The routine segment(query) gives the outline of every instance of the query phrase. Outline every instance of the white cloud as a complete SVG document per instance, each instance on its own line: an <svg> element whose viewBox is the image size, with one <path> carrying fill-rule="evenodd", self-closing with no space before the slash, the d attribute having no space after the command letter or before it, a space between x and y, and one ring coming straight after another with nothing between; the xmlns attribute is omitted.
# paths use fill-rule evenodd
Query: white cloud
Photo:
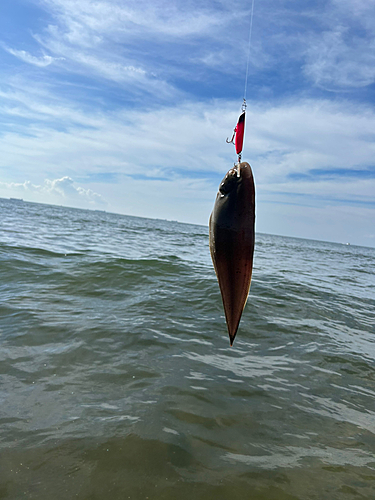
<svg viewBox="0 0 375 500"><path fill-rule="evenodd" d="M60 0L43 0L44 5L52 12L61 25L65 27L65 36L72 42L80 42L88 30L97 35L107 35L111 37L132 38L146 35L152 33L177 38L206 33L211 27L223 24L225 19L220 13L221 9L216 9L214 5L204 5L200 2L176 2L162 1L154 2L147 0L124 2L113 0L82 0L78 1Z"/></svg>
<svg viewBox="0 0 375 500"><path fill-rule="evenodd" d="M20 50L14 49L4 46L4 49L9 53L13 55L19 59L27 63L40 67L47 67L55 61L59 60L63 60L65 58L58 57L58 58L47 55L42 55L44 56L38 57L34 56L24 50Z"/></svg>
<svg viewBox="0 0 375 500"><path fill-rule="evenodd" d="M29 88L29 95L25 91L2 93L3 100L10 103L4 109L10 120L14 111L28 119L27 125L16 132L9 127L1 139L0 167L4 173L13 165L12 174L40 183L39 176L50 177L52 171L57 175L84 178L108 173L126 176L145 176L144 183L156 178L172 181L188 177L209 179L225 173L235 159L233 148L225 143L225 138L230 135L237 118L233 102L213 101L210 105L187 102L178 106L165 107L148 110L120 110L105 114L85 111L71 107L69 103L43 97ZM325 100L300 100L278 104L249 102L244 158L249 159L253 166L259 191L275 201L279 192L305 196L307 205L316 197L335 200L374 202L375 180L355 175L355 170L374 170L375 146L375 114L370 107L351 105L345 101L331 103ZM334 176L335 168L341 174ZM324 175L324 171L330 171L330 176ZM212 189L217 190L213 182Z"/></svg>
<svg viewBox="0 0 375 500"><path fill-rule="evenodd" d="M175 87L172 76L190 80L198 79L207 80L212 70L235 75L244 73L246 65L249 6L240 3L184 1L173 2L144 0L124 2L116 0L41 0L40 3L51 17L50 23L33 36L49 55L36 57L23 50L7 50L30 64L44 67L59 59L65 59L64 70L82 75L105 78L124 86L129 93L146 92L162 98L177 98L179 93ZM318 87L330 90L340 90L366 86L375 81L375 6L373 2L345 0L329 0L322 7L307 5L297 11L295 3L266 0L255 8L250 70L250 75L266 69L275 70L281 63L285 68L293 67L293 71L302 71L305 77Z"/></svg>
<svg viewBox="0 0 375 500"><path fill-rule="evenodd" d="M188 82L199 81L206 86L212 70L227 74L240 75L239 70L245 72L248 38L249 7L240 2L216 2L180 1L171 3L166 1L153 2L149 0L134 2L81 0L77 1L44 0L43 5L52 17L51 23L33 36L47 52L66 59L65 70L94 78L102 77L116 83L131 94L147 93L159 101L163 99L176 100L186 97L188 90L181 91L180 84L187 90ZM254 38L252 46L250 72L270 64L271 58L258 39Z"/></svg>
<svg viewBox="0 0 375 500"><path fill-rule="evenodd" d="M366 86L372 84L375 80L375 6L374 2L369 2L361 0L332 0L326 3L324 10L315 11L314 20L317 24L318 29L307 31L305 38L305 59L304 70L306 74L317 85L328 90L340 90Z"/></svg>
<svg viewBox="0 0 375 500"><path fill-rule="evenodd" d="M369 40L367 37L349 36L348 29L340 26L333 30L320 34L320 38L312 42L306 53L307 56L305 68L305 73L313 80L315 84L329 90L336 90L341 88L360 87L366 86L372 84L375 79L375 37Z"/></svg>
<svg viewBox="0 0 375 500"><path fill-rule="evenodd" d="M52 22L33 36L45 50L58 58L65 58L65 70L87 76L104 78L120 84L132 94L137 94L141 91L155 96L159 99L179 98L180 93L169 81L171 74L181 73L180 78L187 74L180 64L195 60L196 53L201 51L202 40L208 41L216 33L216 43L222 43L223 27L227 26L227 34L239 15L236 11L212 5L203 6L198 2L178 2L180 3L142 1L125 3L114 0L81 0L77 1L61 0L43 0L42 4L52 17ZM197 78L197 73L190 73L190 78Z"/></svg>
<svg viewBox="0 0 375 500"><path fill-rule="evenodd" d="M8 183L0 182L0 192L3 197L14 196L24 198L28 201L39 201L58 204L71 205L86 208L93 208L97 206L103 207L108 204L100 194L96 193L90 189L86 189L76 185L70 177L66 176L59 179L51 180L45 179L43 185L35 185L30 181L26 181L22 183L18 183L12 182Z"/></svg>

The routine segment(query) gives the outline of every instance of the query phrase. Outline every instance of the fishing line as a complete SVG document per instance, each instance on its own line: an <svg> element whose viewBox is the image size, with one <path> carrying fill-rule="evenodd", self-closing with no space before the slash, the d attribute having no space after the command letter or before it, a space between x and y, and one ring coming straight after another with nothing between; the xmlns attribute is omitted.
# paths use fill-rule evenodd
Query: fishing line
<svg viewBox="0 0 375 500"><path fill-rule="evenodd" d="M248 49L247 59L246 72L245 82L244 95L244 103L246 107L246 98L247 88L248 76L249 64L251 49L251 44L252 32L253 22L254 4L254 0L252 0L252 5L251 9L250 22L249 30Z"/></svg>
<svg viewBox="0 0 375 500"><path fill-rule="evenodd" d="M238 156L237 169L237 177L240 177L240 165L242 157L242 152L244 139L245 127L245 117L247 105L246 100L247 85L248 81L249 65L251 50L252 29L253 25L254 3L255 0L252 0L252 4L251 9L249 30L247 59L245 83L244 94L241 112L240 116L238 120L231 139L227 138L225 142L234 144L236 152Z"/></svg>

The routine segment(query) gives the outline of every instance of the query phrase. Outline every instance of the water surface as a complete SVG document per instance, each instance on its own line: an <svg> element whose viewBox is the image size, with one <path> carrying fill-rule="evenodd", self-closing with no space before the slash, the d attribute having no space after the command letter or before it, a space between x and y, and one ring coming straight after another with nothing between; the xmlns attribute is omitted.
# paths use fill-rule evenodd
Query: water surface
<svg viewBox="0 0 375 500"><path fill-rule="evenodd" d="M252 288L234 345L230 349L219 290L209 254L207 227L5 200L0 200L0 499L72 499L186 499L342 500L375 498L375 249L257 234Z"/></svg>

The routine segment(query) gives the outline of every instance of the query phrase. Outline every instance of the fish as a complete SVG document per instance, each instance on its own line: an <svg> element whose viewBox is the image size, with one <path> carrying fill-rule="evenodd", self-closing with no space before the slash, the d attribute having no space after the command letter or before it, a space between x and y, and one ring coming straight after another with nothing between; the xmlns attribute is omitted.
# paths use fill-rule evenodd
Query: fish
<svg viewBox="0 0 375 500"><path fill-rule="evenodd" d="M241 162L229 170L220 184L214 206L209 221L209 244L211 256L221 292L230 342L232 347L240 321L249 293L252 275L255 238L255 186L251 166L246 162Z"/></svg>

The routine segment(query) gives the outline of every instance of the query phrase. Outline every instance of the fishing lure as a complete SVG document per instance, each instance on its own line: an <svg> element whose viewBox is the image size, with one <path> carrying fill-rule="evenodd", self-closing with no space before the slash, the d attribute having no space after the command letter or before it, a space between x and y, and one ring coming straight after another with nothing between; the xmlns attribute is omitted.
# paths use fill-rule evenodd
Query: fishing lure
<svg viewBox="0 0 375 500"><path fill-rule="evenodd" d="M226 140L227 143L234 143L236 152L238 156L238 161L240 164L243 146L245 126L245 118L246 110L245 112L246 104L244 101L242 112L239 118L236 126L233 133L231 140Z"/></svg>

